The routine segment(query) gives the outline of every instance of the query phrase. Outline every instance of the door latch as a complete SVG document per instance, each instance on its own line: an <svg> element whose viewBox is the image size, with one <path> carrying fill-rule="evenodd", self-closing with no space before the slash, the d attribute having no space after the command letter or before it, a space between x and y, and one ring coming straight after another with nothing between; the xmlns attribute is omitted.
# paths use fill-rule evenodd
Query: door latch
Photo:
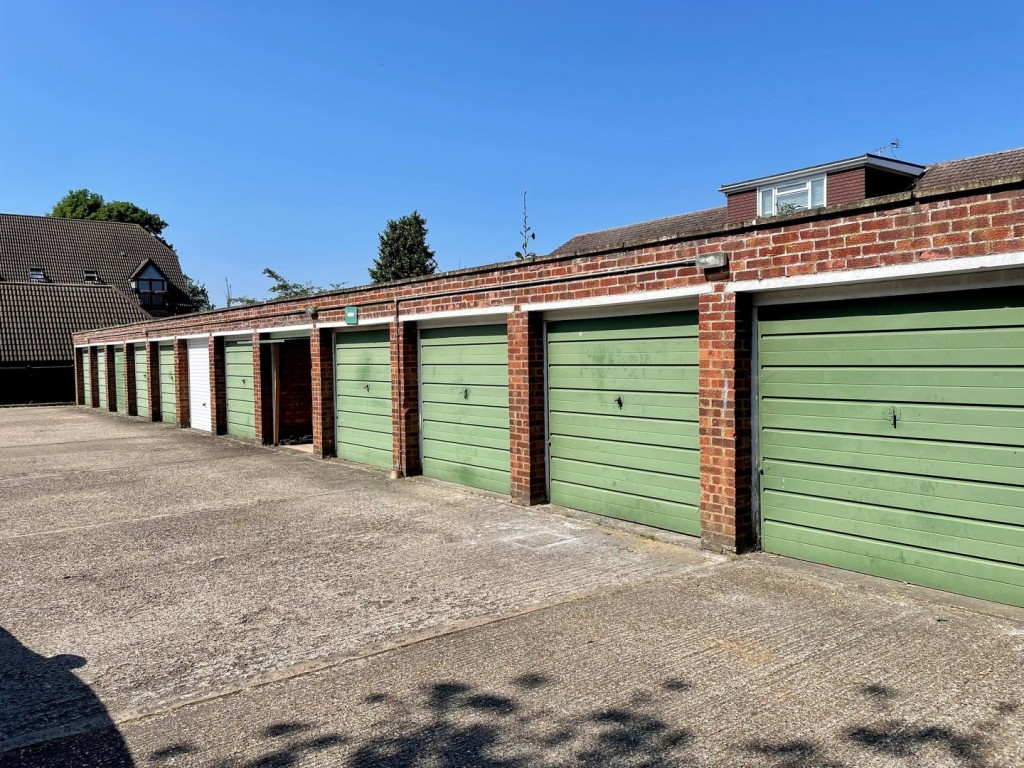
<svg viewBox="0 0 1024 768"><path fill-rule="evenodd" d="M369 392L369 384L365 384L364 386L364 390L368 392Z"/></svg>
<svg viewBox="0 0 1024 768"><path fill-rule="evenodd" d="M467 388L462 391L462 395L464 399L468 399L468 388Z"/></svg>
<svg viewBox="0 0 1024 768"><path fill-rule="evenodd" d="M616 402L620 411L623 407L623 400L621 396L617 396L614 402Z"/></svg>
<svg viewBox="0 0 1024 768"><path fill-rule="evenodd" d="M893 428L895 429L897 424L901 417L901 412L894 407L890 407L887 411L887 416L891 423Z"/></svg>

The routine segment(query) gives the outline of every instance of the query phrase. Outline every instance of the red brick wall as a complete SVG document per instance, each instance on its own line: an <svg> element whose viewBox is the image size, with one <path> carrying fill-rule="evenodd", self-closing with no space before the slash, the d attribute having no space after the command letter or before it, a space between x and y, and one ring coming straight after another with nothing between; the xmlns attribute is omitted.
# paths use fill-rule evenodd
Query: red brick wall
<svg viewBox="0 0 1024 768"><path fill-rule="evenodd" d="M280 355L279 383L280 387L279 398L280 413L279 420L280 439L312 435L312 393L310 344L308 339L290 339L279 345Z"/></svg>
<svg viewBox="0 0 1024 768"><path fill-rule="evenodd" d="M422 473L419 446L418 350L418 337L415 323L405 322L391 322L390 326L391 352L393 439L393 451L394 471L400 476L414 476Z"/></svg>
<svg viewBox="0 0 1024 768"><path fill-rule="evenodd" d="M106 365L106 396L107 402L101 404L101 407L110 412L116 412L116 372L114 352L114 345L110 344L101 348L101 354L105 355Z"/></svg>
<svg viewBox="0 0 1024 768"><path fill-rule="evenodd" d="M866 197L866 188L865 183L866 177L865 168L861 167L827 175L826 182L826 205L835 205L862 200Z"/></svg>
<svg viewBox="0 0 1024 768"><path fill-rule="evenodd" d="M754 541L751 501L751 315L749 297L726 291L726 284L717 284L713 292L700 296L698 313L699 379L698 390L700 453L702 547L716 551L735 551L748 548Z"/></svg>
<svg viewBox="0 0 1024 768"><path fill-rule="evenodd" d="M528 505L546 502L546 479L545 475L546 441L543 414L545 402L544 395L544 316L537 312L513 312L508 317L509 416L510 436L511 496L514 501Z"/></svg>
<svg viewBox="0 0 1024 768"><path fill-rule="evenodd" d="M208 340L208 351L210 367L209 377L211 390L211 423L214 434L227 434L226 375L225 350L224 338L211 336Z"/></svg>
<svg viewBox="0 0 1024 768"><path fill-rule="evenodd" d="M160 409L161 405L160 396L159 363L159 352L157 343L146 343L146 361L148 373L148 398L150 421L161 421Z"/></svg>
<svg viewBox="0 0 1024 768"><path fill-rule="evenodd" d="M137 403L136 376L135 369L134 345L125 343L122 347L124 354L124 371L127 415L138 416Z"/></svg>
<svg viewBox="0 0 1024 768"><path fill-rule="evenodd" d="M1024 250L1024 191L1019 184L998 189L942 192L917 199L908 194L845 204L842 208L788 215L758 223L727 227L724 231L643 247L490 266L423 279L253 307L163 319L144 324L75 334L75 343L118 342L147 333L154 337L236 329L268 328L309 322L305 307L315 304L322 323L342 321L345 306L360 306L360 319L393 318L397 309L403 315L630 295L641 301L646 291L713 285L713 292L700 298L700 339L701 511L704 545L716 549L744 548L752 541L750 514L750 318L744 295L731 293L737 282L854 271L874 267L959 259ZM543 424L543 407L535 395L536 371L530 340L537 330L520 311L510 315L510 406L515 495L521 501L542 499L543 474L536 437ZM416 352L416 324L402 320L391 324L395 469L406 476L419 473ZM697 254L719 251L729 254L728 268L705 275L693 265ZM187 370L182 360L178 380L186 389L179 401L179 416L187 425ZM257 375L257 411L266 415L266 382ZM308 358L299 368L310 373L309 344L303 344ZM259 434L269 437L264 423Z"/></svg>
<svg viewBox="0 0 1024 768"><path fill-rule="evenodd" d="M191 423L190 416L189 388L187 341L183 339L175 339L174 346L175 388L176 412L176 422L177 426L185 428L189 427Z"/></svg>
<svg viewBox="0 0 1024 768"><path fill-rule="evenodd" d="M334 390L335 374L333 360L334 335L328 328L311 332L310 338L312 413L312 420L314 455L324 458L335 455L335 403Z"/></svg>
<svg viewBox="0 0 1024 768"><path fill-rule="evenodd" d="M253 331L253 370L255 441L260 444L266 444L272 441L273 430L272 421L273 407L271 397L271 358L269 345L264 345L259 342L263 336Z"/></svg>
<svg viewBox="0 0 1024 768"><path fill-rule="evenodd" d="M98 372L97 368L98 350L94 347L88 347L87 352L90 356L90 383L91 393L89 405L95 408L100 407L98 389Z"/></svg>
<svg viewBox="0 0 1024 768"><path fill-rule="evenodd" d="M727 222L731 224L749 221L757 217L757 189L742 192L741 191L727 196Z"/></svg>

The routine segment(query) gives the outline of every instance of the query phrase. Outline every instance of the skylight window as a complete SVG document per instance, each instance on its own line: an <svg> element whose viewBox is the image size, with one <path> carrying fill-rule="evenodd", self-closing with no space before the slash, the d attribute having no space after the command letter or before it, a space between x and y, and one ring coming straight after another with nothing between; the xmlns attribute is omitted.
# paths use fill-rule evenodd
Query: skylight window
<svg viewBox="0 0 1024 768"><path fill-rule="evenodd" d="M31 281L42 282L46 281L46 277L45 272L42 268L29 268L29 278Z"/></svg>
<svg viewBox="0 0 1024 768"><path fill-rule="evenodd" d="M797 181L778 185L760 187L758 194L758 216L770 216L817 208L825 206L825 175L819 175Z"/></svg>
<svg viewBox="0 0 1024 768"><path fill-rule="evenodd" d="M85 270L84 275L84 279L86 283L100 283L99 277L97 272L93 270Z"/></svg>

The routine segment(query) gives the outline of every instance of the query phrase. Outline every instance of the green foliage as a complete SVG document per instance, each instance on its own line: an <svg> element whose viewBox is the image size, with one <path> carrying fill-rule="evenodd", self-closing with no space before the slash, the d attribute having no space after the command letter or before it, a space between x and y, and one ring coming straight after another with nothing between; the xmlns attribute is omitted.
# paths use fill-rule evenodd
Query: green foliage
<svg viewBox="0 0 1024 768"><path fill-rule="evenodd" d="M225 278L226 306L246 306L259 303L263 301L276 299L299 298L342 288L346 283L330 283L328 288L321 287L309 281L301 283L290 281L268 266L261 273L273 282L269 290L272 295L267 299L262 299L245 296L233 296L229 281Z"/></svg>
<svg viewBox="0 0 1024 768"><path fill-rule="evenodd" d="M536 235L528 224L527 207L527 192L524 190L523 203L523 228L520 233L523 239L522 250L514 252L517 259L523 259L535 257L536 253L528 251L530 240L536 239Z"/></svg>
<svg viewBox="0 0 1024 768"><path fill-rule="evenodd" d="M77 190L71 190L55 204L49 215L53 217L113 221L138 224L151 234L159 238L162 232L168 225L162 218L130 202L124 201L116 201L106 202L102 195L84 188Z"/></svg>
<svg viewBox="0 0 1024 768"><path fill-rule="evenodd" d="M53 217L75 219L89 219L105 205L104 197L85 188L77 190L69 190L67 194L56 203L48 216Z"/></svg>
<svg viewBox="0 0 1024 768"><path fill-rule="evenodd" d="M186 275L185 278L186 282L185 291L194 306L194 311L207 311L215 308L209 297L208 289L202 284L195 281L190 277Z"/></svg>
<svg viewBox="0 0 1024 768"><path fill-rule="evenodd" d="M379 251L373 265L368 269L371 280L375 283L380 283L432 274L438 270L434 251L430 249L426 242L427 230L426 221L415 209L412 214L404 216L397 220L388 220L385 230L379 236Z"/></svg>

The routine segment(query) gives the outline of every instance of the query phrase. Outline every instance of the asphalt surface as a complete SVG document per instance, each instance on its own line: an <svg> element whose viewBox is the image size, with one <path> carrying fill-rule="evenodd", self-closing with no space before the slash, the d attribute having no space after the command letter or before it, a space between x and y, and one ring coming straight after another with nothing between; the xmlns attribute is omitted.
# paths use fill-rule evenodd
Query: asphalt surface
<svg viewBox="0 0 1024 768"><path fill-rule="evenodd" d="M384 472L76 408L0 409L0 766L439 766L775 766L782 768L858 766L1024 766L1024 612L761 555L731 559L700 553L692 541L547 507L528 509L424 478L391 481Z"/></svg>

